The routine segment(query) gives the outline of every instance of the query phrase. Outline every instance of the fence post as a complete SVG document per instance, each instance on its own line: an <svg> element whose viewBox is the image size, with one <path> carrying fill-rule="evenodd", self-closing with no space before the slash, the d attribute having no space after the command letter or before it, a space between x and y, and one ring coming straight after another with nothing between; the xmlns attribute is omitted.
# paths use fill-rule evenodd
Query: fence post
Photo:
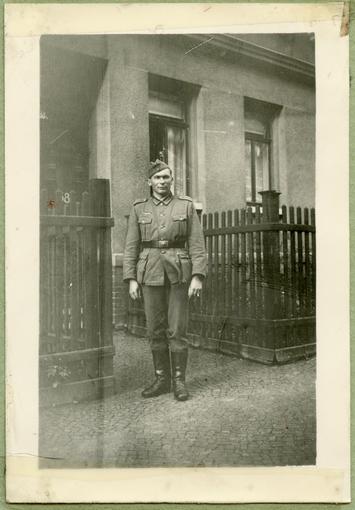
<svg viewBox="0 0 355 510"><path fill-rule="evenodd" d="M263 233L263 253L264 279L266 284L265 301L265 319L274 319L278 317L280 302L280 257L279 232L266 229ZM264 224L279 223L279 192L272 190L259 192L262 196L262 221ZM272 340L272 345L269 345L270 348L274 348L274 340Z"/></svg>
<svg viewBox="0 0 355 510"><path fill-rule="evenodd" d="M99 281L99 317L101 337L101 345L112 345L112 263L111 240L111 227L104 228L98 237L100 256L100 263L99 280L101 277L103 281ZM89 182L89 192L91 199L91 212L92 216L101 217L110 217L110 184L108 179L91 179ZM96 242L92 245L96 247ZM94 287L93 292L97 291Z"/></svg>
<svg viewBox="0 0 355 510"><path fill-rule="evenodd" d="M273 190L267 190L259 192L262 196L262 206L263 222L268 223L279 223L279 197L281 193Z"/></svg>

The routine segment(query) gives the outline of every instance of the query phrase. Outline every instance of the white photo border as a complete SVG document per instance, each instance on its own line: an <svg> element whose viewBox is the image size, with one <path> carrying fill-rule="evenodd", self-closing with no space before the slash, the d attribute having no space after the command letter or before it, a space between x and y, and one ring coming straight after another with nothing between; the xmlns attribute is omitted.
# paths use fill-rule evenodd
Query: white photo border
<svg viewBox="0 0 355 510"><path fill-rule="evenodd" d="M348 130L349 92L348 73L349 65L348 36L341 36L343 3L290 4L9 4L5 5L5 97L6 135L5 139L6 193L6 323L7 465L6 485L8 501L48 503L67 502L114 502L127 503L150 502L198 502L221 503L248 502L344 502L350 501L350 438L349 267ZM281 33L314 32L316 44L316 176L317 254L317 461L315 467L225 468L182 468L45 470L38 468L38 364L39 308L39 42L42 34L189 33Z"/></svg>

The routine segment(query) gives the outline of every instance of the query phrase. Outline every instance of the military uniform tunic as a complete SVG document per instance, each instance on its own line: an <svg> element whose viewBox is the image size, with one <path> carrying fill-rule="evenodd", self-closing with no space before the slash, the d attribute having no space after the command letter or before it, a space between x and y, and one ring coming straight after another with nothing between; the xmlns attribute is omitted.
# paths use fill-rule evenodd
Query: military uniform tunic
<svg viewBox="0 0 355 510"><path fill-rule="evenodd" d="M200 275L204 277L206 273L206 260L204 239L200 223L191 198L183 196L175 196L171 195L161 200L153 196L148 199L138 200L134 203L129 219L125 250L123 272L125 281L135 279L141 284L152 286L163 286L167 275L171 284L188 282L192 275ZM159 241L160 247L144 247L144 242ZM168 245L173 242L182 246L175 248Z"/></svg>
<svg viewBox="0 0 355 510"><path fill-rule="evenodd" d="M124 258L123 270L124 280L134 279L142 286L148 334L152 351L165 350L168 342L171 352L186 351L186 334L188 311L188 286L192 275L206 276L206 258L203 232L191 198L183 196L174 196L170 194L162 200L153 196L148 199L138 200L133 205L129 219Z"/></svg>

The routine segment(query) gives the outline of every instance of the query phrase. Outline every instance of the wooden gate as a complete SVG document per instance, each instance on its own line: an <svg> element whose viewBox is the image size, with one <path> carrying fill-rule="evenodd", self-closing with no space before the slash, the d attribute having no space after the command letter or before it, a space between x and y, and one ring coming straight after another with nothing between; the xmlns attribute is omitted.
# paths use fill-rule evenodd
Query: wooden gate
<svg viewBox="0 0 355 510"><path fill-rule="evenodd" d="M113 366L112 313L112 274L111 229L113 222L110 213L109 181L102 179L89 180L89 191L77 197L75 192L65 193L58 191L51 197L46 189L41 191L40 284L40 405L68 402L100 397L114 390Z"/></svg>

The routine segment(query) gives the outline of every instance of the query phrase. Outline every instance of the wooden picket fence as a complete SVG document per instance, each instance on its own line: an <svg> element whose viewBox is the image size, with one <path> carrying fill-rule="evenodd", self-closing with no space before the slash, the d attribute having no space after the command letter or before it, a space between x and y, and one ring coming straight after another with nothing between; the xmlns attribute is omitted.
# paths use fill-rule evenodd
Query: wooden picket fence
<svg viewBox="0 0 355 510"><path fill-rule="evenodd" d="M189 321L188 338L192 345L268 363L280 363L309 356L315 353L315 301L316 265L315 210L282 206L280 215L278 192L263 192L263 205L244 209L204 215L202 219L208 262L208 273L201 298L191 303ZM130 303L129 330L141 334L144 330L144 316L142 303Z"/></svg>
<svg viewBox="0 0 355 510"><path fill-rule="evenodd" d="M111 230L113 220L110 215L109 181L101 179L95 179L89 182L89 191L79 196L74 192L63 193L59 189L54 195L45 189L41 191L40 280L40 384L41 398L43 405L95 397L113 390L113 367L112 312L112 275Z"/></svg>

